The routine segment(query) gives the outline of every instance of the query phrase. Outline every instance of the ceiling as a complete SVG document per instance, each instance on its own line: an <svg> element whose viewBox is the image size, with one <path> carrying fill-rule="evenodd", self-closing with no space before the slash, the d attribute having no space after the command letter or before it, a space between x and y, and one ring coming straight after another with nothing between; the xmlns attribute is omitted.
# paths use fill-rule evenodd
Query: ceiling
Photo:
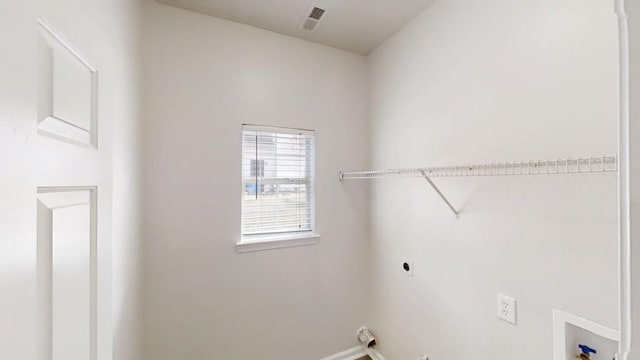
<svg viewBox="0 0 640 360"><path fill-rule="evenodd" d="M254 26L291 36L366 55L387 39L427 7L434 0L156 0L159 2L189 10ZM304 23L315 6L326 10L314 30L310 31L302 28Z"/></svg>

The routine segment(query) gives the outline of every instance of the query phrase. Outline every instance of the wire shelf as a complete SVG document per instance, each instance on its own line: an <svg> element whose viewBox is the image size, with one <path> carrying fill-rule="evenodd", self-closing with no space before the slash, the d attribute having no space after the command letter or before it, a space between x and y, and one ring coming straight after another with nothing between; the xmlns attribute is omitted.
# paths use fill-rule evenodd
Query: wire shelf
<svg viewBox="0 0 640 360"><path fill-rule="evenodd" d="M452 166L417 168L394 169L371 171L340 172L339 180L377 179L384 178L415 178L436 177L494 176L536 175L577 174L613 172L618 172L617 155L607 155L598 157L585 157L563 158L544 160L537 160L517 162L508 162L475 164L459 166Z"/></svg>

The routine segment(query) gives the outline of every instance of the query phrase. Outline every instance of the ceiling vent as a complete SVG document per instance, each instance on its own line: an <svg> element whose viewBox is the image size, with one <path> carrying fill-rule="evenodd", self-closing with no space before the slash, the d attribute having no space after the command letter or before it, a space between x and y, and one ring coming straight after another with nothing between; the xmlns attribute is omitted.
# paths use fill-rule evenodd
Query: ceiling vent
<svg viewBox="0 0 640 360"><path fill-rule="evenodd" d="M309 18L320 20L320 18L324 15L325 11L326 10L316 7L314 7L309 15Z"/></svg>
<svg viewBox="0 0 640 360"><path fill-rule="evenodd" d="M313 7L313 8L303 23L302 27L306 30L311 31L315 30L315 29L323 16L324 15L326 10L317 7Z"/></svg>

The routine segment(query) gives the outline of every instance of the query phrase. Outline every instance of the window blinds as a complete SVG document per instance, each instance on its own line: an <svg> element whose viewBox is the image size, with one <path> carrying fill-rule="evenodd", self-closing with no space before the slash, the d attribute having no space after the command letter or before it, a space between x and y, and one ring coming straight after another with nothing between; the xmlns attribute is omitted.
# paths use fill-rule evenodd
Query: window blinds
<svg viewBox="0 0 640 360"><path fill-rule="evenodd" d="M243 126L242 195L242 235L272 234L311 231L313 220L313 176L314 132L289 129L249 126Z"/></svg>

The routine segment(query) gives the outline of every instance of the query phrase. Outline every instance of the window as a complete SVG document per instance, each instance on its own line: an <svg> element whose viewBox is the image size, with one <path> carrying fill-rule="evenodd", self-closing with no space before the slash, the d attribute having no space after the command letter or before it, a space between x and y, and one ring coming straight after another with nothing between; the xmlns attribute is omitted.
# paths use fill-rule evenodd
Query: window
<svg viewBox="0 0 640 360"><path fill-rule="evenodd" d="M242 230L243 242L255 238L292 236L309 234L313 231L314 215L313 197L314 177L314 131L243 125L242 146Z"/></svg>

